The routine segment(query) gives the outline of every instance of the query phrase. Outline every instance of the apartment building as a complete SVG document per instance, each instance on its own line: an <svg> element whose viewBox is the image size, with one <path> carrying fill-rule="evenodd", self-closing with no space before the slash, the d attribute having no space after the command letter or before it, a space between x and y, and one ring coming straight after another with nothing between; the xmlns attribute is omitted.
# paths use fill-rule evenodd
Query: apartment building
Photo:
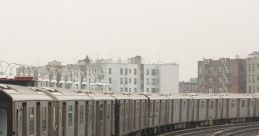
<svg viewBox="0 0 259 136"><path fill-rule="evenodd" d="M258 93L259 91L259 52L254 52L250 54L249 55L247 59L247 72L246 70L247 74L247 93Z"/></svg>
<svg viewBox="0 0 259 136"><path fill-rule="evenodd" d="M143 64L142 59L139 55L135 57L131 58L130 57L126 63L121 62L113 63L112 60L97 60L93 62L86 65L87 72L84 80L88 83L84 86L86 89L93 90L105 89L105 85L108 85L108 90L118 92L135 92L158 93L177 93L178 91L179 72L179 68L178 64L171 63L165 64Z"/></svg>
<svg viewBox="0 0 259 136"><path fill-rule="evenodd" d="M222 58L217 60L209 59L204 59L203 61L199 61L198 64L198 74L199 92L202 93L245 93L246 91L246 59L240 59L238 56L236 59Z"/></svg>

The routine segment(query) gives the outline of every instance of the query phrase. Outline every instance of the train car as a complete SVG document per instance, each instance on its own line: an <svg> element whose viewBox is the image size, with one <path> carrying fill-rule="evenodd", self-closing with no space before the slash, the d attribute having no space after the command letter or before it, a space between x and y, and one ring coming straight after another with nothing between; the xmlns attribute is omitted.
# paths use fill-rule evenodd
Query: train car
<svg viewBox="0 0 259 136"><path fill-rule="evenodd" d="M120 136L132 133L132 125L134 122L135 121L133 117L131 116L134 112L133 110L131 96L130 98L129 94L123 93L111 93L111 96L114 97L115 101L115 118L116 118L115 122L115 126L116 134L119 136Z"/></svg>
<svg viewBox="0 0 259 136"><path fill-rule="evenodd" d="M255 103L254 108L255 106L254 110L255 114L254 112L255 116L255 120L258 121L259 113L259 95L257 92L255 95L254 93Z"/></svg>
<svg viewBox="0 0 259 136"><path fill-rule="evenodd" d="M148 128L148 118L149 120L148 113L148 108L149 104L148 102L148 98L143 95L141 95L136 93L132 93L129 95L131 98L131 107L132 107L131 111L132 111L130 115L132 120L132 124L131 122L132 127L132 131L133 131L135 135L145 135L148 133L144 131L144 130Z"/></svg>
<svg viewBox="0 0 259 136"><path fill-rule="evenodd" d="M213 123L213 120L216 119L216 104L218 98L219 100L219 97L215 95L211 94L194 94L192 96L194 103L194 111L193 118L195 122L199 122L201 126L210 125L208 124Z"/></svg>
<svg viewBox="0 0 259 136"><path fill-rule="evenodd" d="M168 118L169 116L168 123L170 124L174 124L173 127L175 129L185 128L186 124L185 123L194 120L192 119L193 109L193 103L192 98L190 95L186 94L172 94L168 96L169 100L169 109Z"/></svg>
<svg viewBox="0 0 259 136"><path fill-rule="evenodd" d="M52 101L52 98L45 94L31 88L24 87L13 85L5 85L1 84L0 87L0 136L9 136L13 135L18 136L49 136L49 124L50 110L49 106Z"/></svg>
<svg viewBox="0 0 259 136"><path fill-rule="evenodd" d="M149 104L149 126L151 133L155 133L159 132L160 127L167 125L168 125L165 120L168 120L168 117L165 116L168 110L168 105L166 103L170 102L169 101L168 97L161 94L146 94L144 95L148 98Z"/></svg>
<svg viewBox="0 0 259 136"><path fill-rule="evenodd" d="M245 118L251 117L253 116L253 109L251 109L250 110L250 106L252 107L253 106L252 101L253 103L254 97L252 95L246 94L240 94L239 97L239 105L237 106L239 106L238 110L239 108L238 115L239 115L238 118L242 118L240 119ZM250 111L251 110L252 113L250 113ZM251 106L250 104L251 102Z"/></svg>
<svg viewBox="0 0 259 136"><path fill-rule="evenodd" d="M75 92L71 90L60 88L35 88L47 94L52 97L57 102L52 105L52 110L53 114L51 119L54 128L53 129L52 135L55 136L80 136L91 135L93 134L92 130L87 128L91 127L91 123L86 120L87 116L89 116L88 111L87 103L90 103L92 99L91 98L81 94L79 92Z"/></svg>
<svg viewBox="0 0 259 136"><path fill-rule="evenodd" d="M222 119L227 120L231 123L236 121L235 120L238 118L239 110L239 102L240 96L237 94L221 94L221 96L223 103Z"/></svg>
<svg viewBox="0 0 259 136"><path fill-rule="evenodd" d="M115 135L115 112L115 99L111 94L110 92L93 92L87 91L86 94L87 95L91 97L93 101L92 105L93 109L92 116L93 123L92 124L93 127L92 128L93 134L91 135L98 136L108 136Z"/></svg>

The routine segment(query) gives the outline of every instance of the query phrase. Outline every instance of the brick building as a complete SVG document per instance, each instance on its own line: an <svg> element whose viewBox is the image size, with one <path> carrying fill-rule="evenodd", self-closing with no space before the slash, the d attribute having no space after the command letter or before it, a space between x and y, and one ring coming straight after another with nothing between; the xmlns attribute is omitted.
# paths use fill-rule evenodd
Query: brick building
<svg viewBox="0 0 259 136"><path fill-rule="evenodd" d="M198 61L198 75L199 91L202 93L245 93L246 91L246 61L247 60L238 58L234 59L224 58L222 58L218 60L209 59L205 59L202 61Z"/></svg>

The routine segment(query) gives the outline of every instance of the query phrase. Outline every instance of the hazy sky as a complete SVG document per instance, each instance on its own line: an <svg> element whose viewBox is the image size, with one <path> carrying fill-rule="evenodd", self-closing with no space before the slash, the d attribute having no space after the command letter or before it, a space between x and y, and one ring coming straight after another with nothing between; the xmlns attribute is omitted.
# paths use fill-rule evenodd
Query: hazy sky
<svg viewBox="0 0 259 136"><path fill-rule="evenodd" d="M51 60L55 59L60 60L64 63L72 63L88 54L93 58L107 58L111 57L116 60L119 57L123 59L133 56L138 55L145 57L146 62L158 62L159 60L165 62L176 62L180 64L180 79L184 80L197 75L197 61L203 58L235 57L238 54L244 57L249 53L259 49L259 0L152 0L0 0L0 60L5 60L13 62L40 65L44 64Z"/></svg>

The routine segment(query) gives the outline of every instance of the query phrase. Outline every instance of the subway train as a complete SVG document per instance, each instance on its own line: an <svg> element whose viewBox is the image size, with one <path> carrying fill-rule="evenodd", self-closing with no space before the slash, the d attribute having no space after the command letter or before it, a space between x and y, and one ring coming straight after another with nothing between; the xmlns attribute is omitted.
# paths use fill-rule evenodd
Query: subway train
<svg viewBox="0 0 259 136"><path fill-rule="evenodd" d="M96 92L81 90L70 90L59 88L49 88L25 87L14 85L0 84L0 136L143 136L147 136L158 135L167 132L188 128L222 124L254 121L258 121L259 113L259 95L255 94L166 94L151 94Z"/></svg>

